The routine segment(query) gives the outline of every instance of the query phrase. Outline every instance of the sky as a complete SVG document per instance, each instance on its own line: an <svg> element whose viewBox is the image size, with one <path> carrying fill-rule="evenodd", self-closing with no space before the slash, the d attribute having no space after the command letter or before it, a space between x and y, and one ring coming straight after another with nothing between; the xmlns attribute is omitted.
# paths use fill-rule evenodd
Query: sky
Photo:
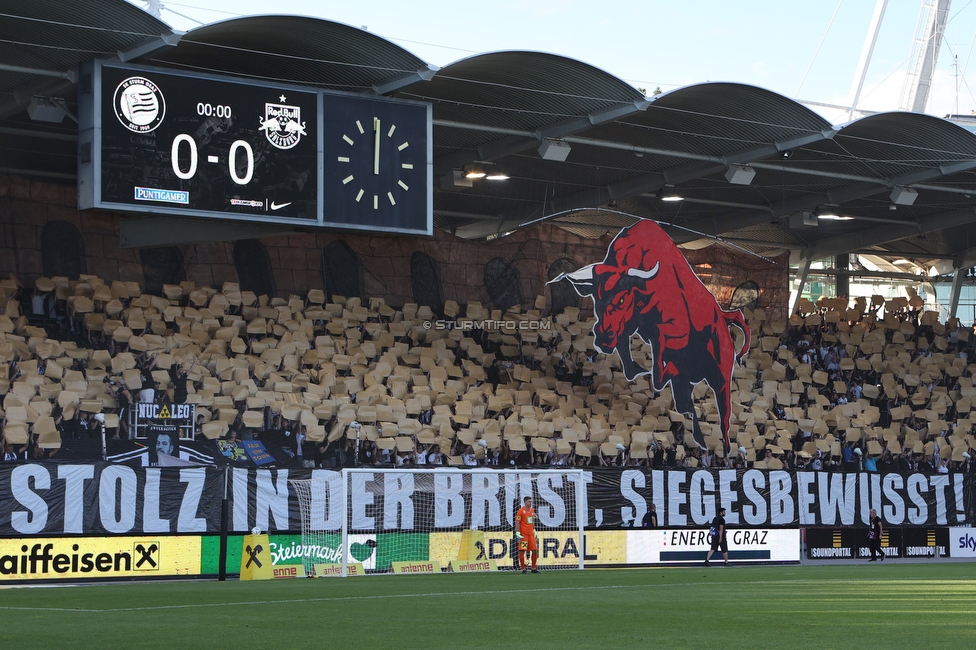
<svg viewBox="0 0 976 650"><path fill-rule="evenodd" d="M875 7L875 0L636 0L484 0L468 3L463 0L342 0L292 0L270 3L266 0L162 0L161 18L175 29L184 30L238 16L282 13L313 16L361 27L398 44L428 62L441 67L475 54L503 50L533 50L565 55L601 68L650 93L706 81L732 81L764 87L791 98L848 106L852 81ZM922 0L889 0L858 107L867 111L897 110L903 101L904 85ZM976 0L953 0L927 112L938 115L976 112L976 60L969 65L976 33ZM810 106L836 124L847 120L845 112ZM144 9L149 1L128 0Z"/></svg>

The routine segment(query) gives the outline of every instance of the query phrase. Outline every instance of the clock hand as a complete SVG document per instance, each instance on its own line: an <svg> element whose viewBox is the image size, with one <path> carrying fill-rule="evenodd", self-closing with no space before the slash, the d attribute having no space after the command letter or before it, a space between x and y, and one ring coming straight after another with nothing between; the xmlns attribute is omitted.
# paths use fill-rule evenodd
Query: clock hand
<svg viewBox="0 0 976 650"><path fill-rule="evenodd" d="M374 117L373 126L374 124L374 175L379 175L380 147L380 122L379 118Z"/></svg>

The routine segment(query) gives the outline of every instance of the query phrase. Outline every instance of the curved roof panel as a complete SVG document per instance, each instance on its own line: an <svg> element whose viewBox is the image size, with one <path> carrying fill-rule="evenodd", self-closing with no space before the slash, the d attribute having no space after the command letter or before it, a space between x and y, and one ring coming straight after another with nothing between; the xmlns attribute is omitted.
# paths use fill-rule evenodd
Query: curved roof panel
<svg viewBox="0 0 976 650"><path fill-rule="evenodd" d="M624 81L600 69L577 60L553 54L523 51L504 51L468 57L442 68L431 81L420 86L405 89L401 96L432 102L435 119L451 120L501 128L533 130L565 120L644 101L644 96Z"/></svg>
<svg viewBox="0 0 976 650"><path fill-rule="evenodd" d="M690 151L705 155L720 156L754 147L806 137L818 138L831 129L831 124L809 109L794 101L765 89L743 84L716 82L683 87L658 96L646 111L622 119L615 126L618 133L615 137L625 136L644 143L649 147Z"/></svg>
<svg viewBox="0 0 976 650"><path fill-rule="evenodd" d="M976 158L976 136L968 130L946 120L925 114L901 112L888 112L871 115L849 123L840 128L835 137L851 155L867 159L900 162L916 165L941 164L953 160Z"/></svg>
<svg viewBox="0 0 976 650"><path fill-rule="evenodd" d="M194 70L243 75L248 77L312 85L339 90L362 91L394 78L430 68L427 63L394 43L367 31L344 24L311 17L279 15L264 15L232 19L204 26L187 33L176 48L149 58L150 62Z"/></svg>
<svg viewBox="0 0 976 650"><path fill-rule="evenodd" d="M837 183L846 184L857 183L857 177L871 177L881 181L880 189L889 182L900 183L926 182L940 180L944 175L971 168L976 156L976 135L957 125L940 118L922 114L901 112L890 112L868 116L841 126L831 140L813 143L783 164L787 168L803 168L819 172L824 191L838 187ZM845 183L842 175L852 175ZM834 181L829 178L830 174L836 175Z"/></svg>
<svg viewBox="0 0 976 650"><path fill-rule="evenodd" d="M822 117L802 104L764 88L735 82L704 82L675 89L657 96L654 100L654 106L684 112L691 115L700 114L725 117L743 124L753 123L758 126L775 126L813 130L831 129L831 124Z"/></svg>
<svg viewBox="0 0 976 650"><path fill-rule="evenodd" d="M171 29L164 23L124 0L87 0L83 2L71 3L60 0L0 0L0 14L5 14L0 23L0 61L8 65L38 70L52 74L34 74L6 71L0 72L0 92L9 92L28 84L52 77L57 73L74 73L79 63L100 57L110 57L144 42L172 33Z"/></svg>

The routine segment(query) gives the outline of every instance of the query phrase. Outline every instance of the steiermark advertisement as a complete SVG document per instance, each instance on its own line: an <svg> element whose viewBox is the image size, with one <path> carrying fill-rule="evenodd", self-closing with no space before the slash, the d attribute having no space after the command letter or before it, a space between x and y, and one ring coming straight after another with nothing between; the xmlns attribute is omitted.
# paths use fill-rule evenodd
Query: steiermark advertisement
<svg viewBox="0 0 976 650"><path fill-rule="evenodd" d="M347 562L362 563L365 570L388 570L394 561L420 561L429 559L429 537L427 533L407 534L349 534ZM272 535L270 537L270 554L274 566L289 565L301 565L304 556L310 558L313 564L330 563L342 563L341 536L337 534L320 536L318 543L302 544L302 537L298 534ZM202 537L201 554L201 575L213 575L219 573L219 552L220 538L216 536ZM228 538L226 566L227 573L236 574L240 566L243 536L234 534Z"/></svg>

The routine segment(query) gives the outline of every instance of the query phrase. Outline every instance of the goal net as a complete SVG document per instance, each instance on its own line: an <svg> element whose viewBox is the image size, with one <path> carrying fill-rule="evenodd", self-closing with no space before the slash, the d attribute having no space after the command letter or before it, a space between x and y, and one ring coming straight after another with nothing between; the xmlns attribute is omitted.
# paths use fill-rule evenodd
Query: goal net
<svg viewBox="0 0 976 650"><path fill-rule="evenodd" d="M356 468L290 482L299 499L302 521L303 564L307 575L353 575L363 573L422 573L509 570L518 566L518 545L514 533L515 514L527 496L533 498L538 554L537 565L540 570L584 568L583 529L586 521L585 474L582 470L396 469Z"/></svg>

